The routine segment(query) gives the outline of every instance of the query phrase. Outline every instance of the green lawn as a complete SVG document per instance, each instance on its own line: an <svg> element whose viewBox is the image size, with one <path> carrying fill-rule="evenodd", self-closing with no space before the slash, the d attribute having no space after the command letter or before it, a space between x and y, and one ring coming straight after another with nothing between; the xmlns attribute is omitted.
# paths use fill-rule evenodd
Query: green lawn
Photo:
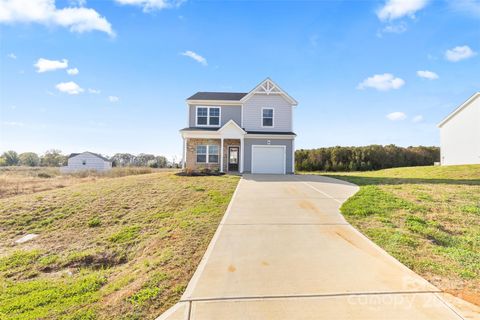
<svg viewBox="0 0 480 320"><path fill-rule="evenodd" d="M361 187L360 191L344 203L341 210L348 221L375 242L406 265L445 291L450 292L480 306L480 165L422 167L398 168L367 172L337 173L327 173L326 175L355 183Z"/></svg>
<svg viewBox="0 0 480 320"><path fill-rule="evenodd" d="M184 177L165 172L86 182L65 188L0 199L0 309L0 319L154 319L178 300L197 266L229 202L239 178L234 176L208 177ZM39 234L38 238L20 245L15 245L13 241L28 233Z"/></svg>

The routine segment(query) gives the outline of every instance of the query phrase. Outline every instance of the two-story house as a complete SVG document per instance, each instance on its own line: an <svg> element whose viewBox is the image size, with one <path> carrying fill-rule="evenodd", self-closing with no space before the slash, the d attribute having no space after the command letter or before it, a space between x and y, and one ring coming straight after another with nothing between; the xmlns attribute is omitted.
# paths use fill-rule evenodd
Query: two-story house
<svg viewBox="0 0 480 320"><path fill-rule="evenodd" d="M217 169L224 172L284 174L294 172L294 141L296 136L293 130L293 110L297 102L268 77L251 91L247 93L221 92L198 92L186 100L188 108L188 126L180 131L183 139L183 162L184 168L196 170L204 168Z"/></svg>

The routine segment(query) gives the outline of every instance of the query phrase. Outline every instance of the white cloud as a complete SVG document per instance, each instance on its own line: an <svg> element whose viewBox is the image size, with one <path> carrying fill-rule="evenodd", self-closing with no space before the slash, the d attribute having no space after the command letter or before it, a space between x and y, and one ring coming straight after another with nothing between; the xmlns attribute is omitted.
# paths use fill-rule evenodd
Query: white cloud
<svg viewBox="0 0 480 320"><path fill-rule="evenodd" d="M390 33L402 33L406 31L407 29L405 22L400 24L396 25L387 25L383 30L383 32Z"/></svg>
<svg viewBox="0 0 480 320"><path fill-rule="evenodd" d="M429 0L387 0L384 6L376 12L378 18L383 21L393 20L407 16L414 17L414 14L426 6Z"/></svg>
<svg viewBox="0 0 480 320"><path fill-rule="evenodd" d="M100 94L101 91L96 89L89 88L88 91L89 93L94 94Z"/></svg>
<svg viewBox="0 0 480 320"><path fill-rule="evenodd" d="M11 121L4 121L3 120L2 125L6 126L15 127L23 127L25 124L21 122Z"/></svg>
<svg viewBox="0 0 480 320"><path fill-rule="evenodd" d="M438 74L437 74L434 72L426 70L420 70L416 72L418 77L424 78L430 80L435 80L439 78Z"/></svg>
<svg viewBox="0 0 480 320"><path fill-rule="evenodd" d="M66 59L61 60L63 61L54 60L50 60L42 58L40 58L34 65L37 69L37 73L41 73L49 71L53 71L59 69L64 69L68 67L68 60Z"/></svg>
<svg viewBox="0 0 480 320"><path fill-rule="evenodd" d="M399 121L404 120L408 117L407 116L405 113L401 112L394 112L387 114L386 118L392 121Z"/></svg>
<svg viewBox="0 0 480 320"><path fill-rule="evenodd" d="M95 30L105 32L111 36L115 35L110 24L105 17L100 16L98 12L93 9L81 7L68 7L60 9L56 8L55 0L0 0L0 23L38 23L46 25L57 25L68 28L70 31L80 33Z"/></svg>
<svg viewBox="0 0 480 320"><path fill-rule="evenodd" d="M383 74L378 74L368 78L362 81L357 87L357 89L374 88L380 91L387 91L393 89L398 89L405 84L404 80L393 75L389 73L385 73Z"/></svg>
<svg viewBox="0 0 480 320"><path fill-rule="evenodd" d="M407 27L406 23L402 22L398 24L390 24L386 26L382 29L377 32L377 37L381 38L385 33L391 33L400 34L405 32L406 30L407 32Z"/></svg>
<svg viewBox="0 0 480 320"><path fill-rule="evenodd" d="M196 61L205 66L208 64L206 59L200 55L192 51L189 50L182 53L181 54L181 55L189 57Z"/></svg>
<svg viewBox="0 0 480 320"><path fill-rule="evenodd" d="M476 17L480 17L480 1L478 0L449 0L450 7L455 11L459 12Z"/></svg>
<svg viewBox="0 0 480 320"><path fill-rule="evenodd" d="M17 59L17 56L13 53L9 53L7 56L8 58L16 60L14 59Z"/></svg>
<svg viewBox="0 0 480 320"><path fill-rule="evenodd" d="M117 102L119 101L119 97L115 96L108 96L108 100L113 103Z"/></svg>
<svg viewBox="0 0 480 320"><path fill-rule="evenodd" d="M465 45L463 46L458 46L451 49L448 49L445 53L445 58L450 61L452 62L456 62L475 56L477 53L472 50L469 46Z"/></svg>
<svg viewBox="0 0 480 320"><path fill-rule="evenodd" d="M67 69L66 73L67 72L70 75L77 75L79 72L78 68L70 68L72 69Z"/></svg>
<svg viewBox="0 0 480 320"><path fill-rule="evenodd" d="M85 90L79 86L79 85L72 81L68 82L62 82L58 84L55 86L57 90L61 91L59 92L67 93L71 95L76 95L83 92Z"/></svg>
<svg viewBox="0 0 480 320"><path fill-rule="evenodd" d="M68 1L70 5L74 6L78 6L82 7L86 5L86 0L70 0Z"/></svg>
<svg viewBox="0 0 480 320"><path fill-rule="evenodd" d="M423 116L421 115L417 115L411 120L415 123L417 123L423 121Z"/></svg>
<svg viewBox="0 0 480 320"><path fill-rule="evenodd" d="M118 3L124 5L132 5L139 6L143 7L143 11L145 12L149 12L155 10L159 10L176 7L180 6L186 0L114 0Z"/></svg>

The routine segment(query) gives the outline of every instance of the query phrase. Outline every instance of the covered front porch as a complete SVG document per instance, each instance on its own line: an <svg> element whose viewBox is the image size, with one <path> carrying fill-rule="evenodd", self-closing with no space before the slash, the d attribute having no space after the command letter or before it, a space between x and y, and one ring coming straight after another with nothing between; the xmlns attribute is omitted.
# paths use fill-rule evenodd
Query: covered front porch
<svg viewBox="0 0 480 320"><path fill-rule="evenodd" d="M244 167L244 139L245 131L238 126L235 122L231 121L217 130L201 130L189 131L187 130L182 132L183 144L183 169L200 170L204 169L217 170L221 172L243 173Z"/></svg>

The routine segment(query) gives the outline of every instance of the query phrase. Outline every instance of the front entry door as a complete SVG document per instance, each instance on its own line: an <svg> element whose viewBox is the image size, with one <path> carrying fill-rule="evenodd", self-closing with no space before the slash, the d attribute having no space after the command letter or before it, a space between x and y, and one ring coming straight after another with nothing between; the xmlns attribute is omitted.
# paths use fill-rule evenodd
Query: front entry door
<svg viewBox="0 0 480 320"><path fill-rule="evenodd" d="M229 147L228 150L228 171L238 171L239 155L239 147Z"/></svg>

